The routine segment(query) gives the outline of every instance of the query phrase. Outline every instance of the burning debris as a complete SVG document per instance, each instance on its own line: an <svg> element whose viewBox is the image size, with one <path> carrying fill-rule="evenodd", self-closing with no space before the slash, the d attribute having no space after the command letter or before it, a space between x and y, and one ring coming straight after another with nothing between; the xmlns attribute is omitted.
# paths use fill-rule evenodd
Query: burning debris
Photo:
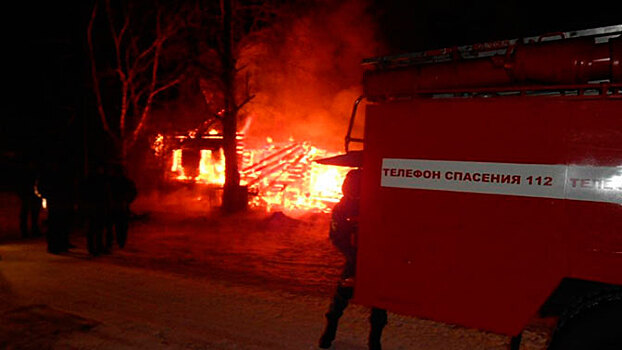
<svg viewBox="0 0 622 350"><path fill-rule="evenodd" d="M341 197L341 185L348 169L318 164L313 160L332 155L326 151L315 147L305 142L291 142L293 143L280 145L270 144L260 149L253 149L247 151L250 156L250 165L243 167L241 173L243 181L248 187L250 193L254 195L250 202L251 206L258 207L264 207L268 210L281 210L290 211L294 210L327 212Z"/></svg>
<svg viewBox="0 0 622 350"><path fill-rule="evenodd" d="M349 168L318 164L315 160L335 155L306 142L291 141L282 143L275 143L268 137L264 146L256 148L244 148L244 134L238 134L238 150L241 181L241 185L246 187L249 195L249 206L270 211L284 211L289 213L302 212L328 212L341 196L341 185ZM167 169L167 179L171 181L197 185L208 191L215 192L221 191L225 180L225 159L222 149L222 135L212 129L207 135L180 135L170 138L173 143L169 153L162 152L163 136L158 135L153 146L154 151L169 159L170 165Z"/></svg>

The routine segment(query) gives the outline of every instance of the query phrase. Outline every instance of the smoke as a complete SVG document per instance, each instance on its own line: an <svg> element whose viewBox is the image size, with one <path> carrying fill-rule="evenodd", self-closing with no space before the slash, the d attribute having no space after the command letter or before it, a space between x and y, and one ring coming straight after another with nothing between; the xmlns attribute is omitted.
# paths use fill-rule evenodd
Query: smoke
<svg viewBox="0 0 622 350"><path fill-rule="evenodd" d="M221 204L220 200L222 193L221 189L203 186L185 186L182 184L177 184L168 188L155 191L151 191L139 192L139 195L132 204L133 211L139 214L150 213L154 213L186 217L203 216L210 211L217 210Z"/></svg>
<svg viewBox="0 0 622 350"><path fill-rule="evenodd" d="M247 135L247 144L264 143L267 136L277 142L290 140L308 141L319 147L334 151L343 151L343 141L347 128L353 102L362 93L361 80L363 69L360 62L364 58L377 55L380 46L375 37L376 26L374 17L367 11L368 5L367 0L328 1L315 1L313 6L296 10L289 19L283 21L245 47L241 54L240 65L246 67L256 97L244 109L244 114L253 120Z"/></svg>

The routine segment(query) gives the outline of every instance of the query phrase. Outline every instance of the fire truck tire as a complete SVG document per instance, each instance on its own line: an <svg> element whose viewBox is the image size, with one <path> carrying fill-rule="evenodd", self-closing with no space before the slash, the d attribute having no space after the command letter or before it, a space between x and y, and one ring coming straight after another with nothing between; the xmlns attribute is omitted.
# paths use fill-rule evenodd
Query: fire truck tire
<svg viewBox="0 0 622 350"><path fill-rule="evenodd" d="M558 326L553 335L549 348L549 350L607 350L622 349L622 292L609 293L589 298L568 310L566 314L561 317Z"/></svg>

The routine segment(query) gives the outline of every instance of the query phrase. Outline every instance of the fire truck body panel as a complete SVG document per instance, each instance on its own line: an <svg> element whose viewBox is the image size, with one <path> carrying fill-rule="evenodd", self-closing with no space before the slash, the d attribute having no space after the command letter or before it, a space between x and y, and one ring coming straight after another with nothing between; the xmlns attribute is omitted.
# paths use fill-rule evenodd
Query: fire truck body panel
<svg viewBox="0 0 622 350"><path fill-rule="evenodd" d="M518 334L564 277L572 277L622 285L622 137L622 95L568 96L560 95L431 98L418 96L402 99L372 101L366 108L363 188L355 300L365 305L380 307L396 312L511 335Z"/></svg>

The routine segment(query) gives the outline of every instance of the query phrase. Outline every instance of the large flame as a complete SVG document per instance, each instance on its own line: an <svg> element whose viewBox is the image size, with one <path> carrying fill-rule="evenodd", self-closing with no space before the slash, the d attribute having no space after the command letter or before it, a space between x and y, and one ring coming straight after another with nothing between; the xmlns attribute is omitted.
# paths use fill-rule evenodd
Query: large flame
<svg viewBox="0 0 622 350"><path fill-rule="evenodd" d="M264 147L253 149L247 149L241 152L241 184L248 187L249 195L249 203L251 207L263 208L268 211L307 212L328 212L341 196L341 185L349 168L329 166L316 163L314 159L328 157L334 155L324 150L314 147L307 143L298 143L294 142L280 145L268 142ZM217 151L207 150L200 150L199 173L193 180L186 175L184 168L181 148L172 152L172 165L171 170L173 180L192 181L198 184L222 186L225 180L224 170L225 164L225 158L221 148Z"/></svg>

